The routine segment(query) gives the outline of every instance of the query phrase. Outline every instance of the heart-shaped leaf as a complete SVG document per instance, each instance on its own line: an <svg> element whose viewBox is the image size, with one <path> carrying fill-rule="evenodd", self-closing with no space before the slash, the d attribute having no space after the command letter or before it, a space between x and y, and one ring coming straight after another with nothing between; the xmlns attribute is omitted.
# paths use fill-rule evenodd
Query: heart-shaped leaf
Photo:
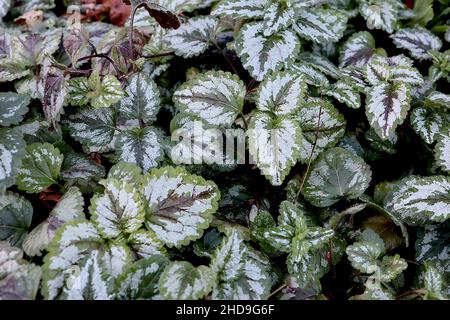
<svg viewBox="0 0 450 320"><path fill-rule="evenodd" d="M23 190L32 193L37 193L52 185L58 183L58 179L64 157L57 148L48 143L34 143L26 147L26 154L22 162L22 165L17 176L17 184L20 190Z"/></svg>
<svg viewBox="0 0 450 320"><path fill-rule="evenodd" d="M354 199L362 195L369 185L371 178L371 172L370 168L361 158L346 150L339 148L332 148L322 153L313 165L305 183L302 193L309 202L315 206L322 207L329 206L339 201L341 198Z"/></svg>
<svg viewBox="0 0 450 320"><path fill-rule="evenodd" d="M201 237L203 230L207 228L212 218L212 214L217 210L218 202L220 195L219 191L213 182L207 181L198 176L190 175L182 168L165 167L153 170L144 177L143 186L143 193L148 205L148 212L146 220L146 225L156 233L158 239L162 241L169 247L179 247L183 245L187 245L191 240L195 240Z"/></svg>

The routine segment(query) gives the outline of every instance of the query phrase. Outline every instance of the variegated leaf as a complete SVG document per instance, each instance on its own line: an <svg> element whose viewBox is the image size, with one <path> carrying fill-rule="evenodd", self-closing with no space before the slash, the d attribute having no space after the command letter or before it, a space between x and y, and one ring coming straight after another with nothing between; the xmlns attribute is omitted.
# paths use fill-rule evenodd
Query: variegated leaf
<svg viewBox="0 0 450 320"><path fill-rule="evenodd" d="M320 207L326 207L338 202L341 198L354 199L362 195L369 185L372 173L369 166L359 157L348 151L340 148L332 148L322 153L313 165L305 183L302 193L309 202L315 206Z"/></svg>
<svg viewBox="0 0 450 320"><path fill-rule="evenodd" d="M435 147L435 158L438 164L445 172L450 173L450 130L446 130L448 131L443 133L438 137L437 143Z"/></svg>
<svg viewBox="0 0 450 320"><path fill-rule="evenodd" d="M154 255L166 255L166 250L163 243L157 238L156 234L153 231L139 230L132 233L128 238L128 243L131 248L133 253L139 258L146 258L150 257Z"/></svg>
<svg viewBox="0 0 450 320"><path fill-rule="evenodd" d="M210 71L199 75L182 85L174 94L173 99L177 107L185 112L196 115L211 125L230 126L242 111L246 90L244 83L237 77L228 72L218 71Z"/></svg>
<svg viewBox="0 0 450 320"><path fill-rule="evenodd" d="M417 236L417 240L415 244L416 256L416 260L420 263L432 263L437 270L447 278L449 277L450 259L450 242L449 244L450 234L447 222L443 224L431 225L426 225L423 229L419 229ZM447 285L447 294L450 294L450 289Z"/></svg>
<svg viewBox="0 0 450 320"><path fill-rule="evenodd" d="M384 200L384 207L388 210L397 215L400 220L410 225L425 225L434 222L445 222L450 216L450 178L443 176L432 176L428 177L410 176L397 183L395 187Z"/></svg>
<svg viewBox="0 0 450 320"><path fill-rule="evenodd" d="M0 241L0 300L32 300L36 298L42 273L40 267L28 262L23 259L23 253L20 249L10 246L6 241Z"/></svg>
<svg viewBox="0 0 450 320"><path fill-rule="evenodd" d="M104 243L102 238L95 226L91 222L85 221L73 221L66 224L57 231L55 237L51 243L49 248L49 252L44 259L42 288L41 291L46 299L67 298L71 295L78 297L78 299L92 299L97 295L101 295L101 299L108 299L111 295L110 290L114 281L122 274L125 268L130 262L131 258L130 253L128 248L115 242ZM91 293L87 292L82 289L90 286L89 278L93 279L94 277L85 277L90 274L94 276L91 272L95 272L95 278L99 281L97 288L91 288Z"/></svg>
<svg viewBox="0 0 450 320"><path fill-rule="evenodd" d="M86 148L92 151L107 151L111 149L110 145L116 130L116 116L115 111L111 108L94 109L92 108L82 108L79 112L71 116L65 122L69 129L72 137L79 142Z"/></svg>
<svg viewBox="0 0 450 320"><path fill-rule="evenodd" d="M213 17L203 16L205 17L196 17L190 19L179 28L171 31L166 35L165 40L170 48L175 51L175 54L186 58L190 58L201 54L206 51L210 45L214 43L215 34L218 27L218 20Z"/></svg>
<svg viewBox="0 0 450 320"><path fill-rule="evenodd" d="M36 193L40 192L51 185L57 183L63 160L64 157L57 148L48 143L34 143L26 147L26 154L22 162L22 165L17 176L17 184L19 189L32 193Z"/></svg>
<svg viewBox="0 0 450 320"><path fill-rule="evenodd" d="M306 86L303 78L295 73L289 72L280 72L272 75L266 78L259 87L256 102L258 110L263 112L272 113L277 116L283 116L291 114L299 110L303 101L304 95L306 90Z"/></svg>
<svg viewBox="0 0 450 320"><path fill-rule="evenodd" d="M432 33L426 29L422 27L416 27L414 28L409 28L401 29L391 36L395 45L399 48L408 50L410 52L411 56L420 60L431 59L427 52L430 50L434 50L439 51L442 46L442 41L436 36Z"/></svg>
<svg viewBox="0 0 450 320"><path fill-rule="evenodd" d="M89 103L94 108L106 108L120 101L124 94L119 81L114 75L107 75L101 78L99 73L96 69L90 76L89 78L81 77L69 80L69 101L72 105L83 106Z"/></svg>
<svg viewBox="0 0 450 320"><path fill-rule="evenodd" d="M406 117L410 106L410 87L404 83L399 82L395 84L392 84L381 82L370 89L366 98L366 115L370 124L377 134L383 139L387 139L394 134L398 125L402 124Z"/></svg>
<svg viewBox="0 0 450 320"><path fill-rule="evenodd" d="M288 30L281 31L275 35L268 37L263 36L264 28L264 24L260 22L245 24L238 34L235 45L237 53L241 60L244 67L257 81L261 81L271 72L275 72L284 68L288 68L293 62L300 49L300 42L297 36L292 31Z"/></svg>
<svg viewBox="0 0 450 320"><path fill-rule="evenodd" d="M424 103L426 106L443 108L444 109L450 109L450 95L442 93L438 91L433 91L426 97Z"/></svg>
<svg viewBox="0 0 450 320"><path fill-rule="evenodd" d="M329 85L329 82L325 75L316 68L312 66L306 64L298 63L294 63L291 67L291 69L298 73L298 74L303 76L304 80L307 84L312 85L318 87L324 87Z"/></svg>
<svg viewBox="0 0 450 320"><path fill-rule="evenodd" d="M270 295L270 291L272 284L271 271L271 267L267 258L250 247L245 245L242 238L236 231L232 231L227 237L222 240L222 244L216 249L211 262L211 269L216 273L217 281L213 289L212 294L212 299L231 300L255 300L266 299Z"/></svg>
<svg viewBox="0 0 450 320"><path fill-rule="evenodd" d="M23 242L27 235L29 227L31 223L33 215L33 208L30 202L25 198L12 192L7 192L0 195L0 241L8 241L12 246L21 247Z"/></svg>
<svg viewBox="0 0 450 320"><path fill-rule="evenodd" d="M109 170L107 178L110 179L114 179L127 182L130 184L134 184L138 185L141 183L142 177L141 172L142 174L142 169L137 165L133 163L120 162L112 166L110 170Z"/></svg>
<svg viewBox="0 0 450 320"><path fill-rule="evenodd" d="M49 215L49 217L32 230L25 238L22 246L25 253L29 256L40 256L42 251L46 249L54 237L56 230L62 225L67 222L86 219L83 210L84 200L81 193L77 187L71 187L61 198Z"/></svg>
<svg viewBox="0 0 450 320"><path fill-rule="evenodd" d="M272 185L278 186L282 184L284 179L298 159L302 137L302 132L298 122L288 118L274 116L269 113L260 112L253 117L249 125L248 135L249 143L249 152L256 164Z"/></svg>
<svg viewBox="0 0 450 320"><path fill-rule="evenodd" d="M347 17L345 14L335 10L327 9L318 9L300 10L296 21L293 27L300 37L319 43L328 42L336 42L340 40L347 26Z"/></svg>
<svg viewBox="0 0 450 320"><path fill-rule="evenodd" d="M297 62L300 62L314 68L323 73L335 79L339 78L341 76L340 71L328 58L320 54L316 53L306 52L301 52L297 58Z"/></svg>
<svg viewBox="0 0 450 320"><path fill-rule="evenodd" d="M15 129L0 128L0 192L2 192L7 188L14 184L16 177L17 172L21 165L22 159L25 155L25 148L26 144L23 138L23 134L19 130Z"/></svg>
<svg viewBox="0 0 450 320"><path fill-rule="evenodd" d="M218 286L222 282L230 282L234 281L243 275L244 271L245 260L247 253L247 248L242 238L237 231L231 231L229 235L224 239L222 241L220 245L215 251L212 257L210 267L213 272L218 276Z"/></svg>
<svg viewBox="0 0 450 320"><path fill-rule="evenodd" d="M263 20L264 27L263 28L263 36L270 36L276 33L289 27L294 22L297 17L295 8L282 2L274 1L264 9Z"/></svg>
<svg viewBox="0 0 450 320"><path fill-rule="evenodd" d="M374 277L372 277L367 280L365 284L365 290L363 294L354 296L351 297L350 300L394 300L394 296L391 292L384 288L378 280Z"/></svg>
<svg viewBox="0 0 450 320"><path fill-rule="evenodd" d="M119 161L134 163L144 170L145 172L157 166L164 158L164 152L163 147L164 141L163 132L157 128L147 127L145 129L137 128L120 132L117 137L115 144L116 154Z"/></svg>
<svg viewBox="0 0 450 320"><path fill-rule="evenodd" d="M332 97L351 108L355 109L359 108L361 104L361 100L360 95L358 89L347 83L343 81L339 81L334 84L330 86L323 91L324 94Z"/></svg>
<svg viewBox="0 0 450 320"><path fill-rule="evenodd" d="M301 127L303 138L301 142L300 155L300 161L304 163L308 162L310 158L313 160L328 147L333 147L344 134L345 132L346 123L345 119L333 105L328 100L317 98L309 98L296 115Z"/></svg>
<svg viewBox="0 0 450 320"><path fill-rule="evenodd" d="M339 66L342 68L352 66L359 68L363 67L370 61L376 50L375 45L375 39L369 32L365 31L361 31L353 34L343 45L340 51L339 60Z"/></svg>
<svg viewBox="0 0 450 320"><path fill-rule="evenodd" d="M207 266L201 266L195 267L190 263L186 261L176 261L178 262L173 262L166 267L159 280L159 289L161 294L165 299L178 300L196 300L205 296L210 292L215 281L215 275Z"/></svg>
<svg viewBox="0 0 450 320"><path fill-rule="evenodd" d="M204 229L208 227L212 218L212 214L217 210L220 194L215 184L198 176L190 175L182 168L164 167L162 168L153 170L144 177L143 186L143 193L148 205L148 213L146 219L146 224L148 228L154 231L158 239L162 241L169 247L180 247L188 244L191 240L195 240L201 237Z"/></svg>
<svg viewBox="0 0 450 320"><path fill-rule="evenodd" d="M362 16L366 19L368 29L381 29L391 34L397 27L399 16L398 18L399 13L398 12L400 4L395 0L364 0L360 2L359 10Z"/></svg>
<svg viewBox="0 0 450 320"><path fill-rule="evenodd" d="M28 106L31 100L29 95L23 94L19 94L11 92L2 92L0 95L0 103L1 107L0 112L0 126L8 126L22 122L23 117L28 111Z"/></svg>
<svg viewBox="0 0 450 320"><path fill-rule="evenodd" d="M383 241L378 234L371 229L366 229L362 234L360 240L347 247L346 252L349 260L354 268L364 273L371 274L379 271L379 267L377 263L377 259L384 254L385 250L385 245Z"/></svg>
<svg viewBox="0 0 450 320"><path fill-rule="evenodd" d="M418 70L413 67L413 61L405 56L401 55L390 57L386 57L378 55L373 58L367 65L365 71L365 75L366 79L370 84L375 85L386 81L397 82L413 85L421 85L424 81L422 76Z"/></svg>
<svg viewBox="0 0 450 320"><path fill-rule="evenodd" d="M127 234L131 234L141 228L143 224L145 215L145 208L140 194L137 188L127 182L114 179L108 179L101 182L105 188L104 193L94 195L91 201L90 211L92 215L91 221L95 224L101 234L104 238L111 239L122 237Z"/></svg>
<svg viewBox="0 0 450 320"><path fill-rule="evenodd" d="M151 77L141 72L132 76L125 89L126 96L120 100L120 105L119 110L121 115L128 119L141 119L144 123L149 124L155 121L161 104L161 100L159 90L156 84Z"/></svg>
<svg viewBox="0 0 450 320"><path fill-rule="evenodd" d="M448 300L448 296L445 291L449 287L445 280L444 276L432 263L428 262L429 263L425 263L423 272L419 276L423 283L423 285L427 291L426 296L426 300Z"/></svg>
<svg viewBox="0 0 450 320"><path fill-rule="evenodd" d="M413 110L410 117L411 124L416 133L418 133L427 144L431 144L435 142L441 132L443 132L446 127L450 126L450 118L443 112L438 109L426 108L422 107L418 107Z"/></svg>
<svg viewBox="0 0 450 320"><path fill-rule="evenodd" d="M97 182L101 179L105 177L105 169L102 165L91 159L86 155L72 152L66 154L65 157L60 175L65 182L65 187L75 186L79 187L84 193L92 192L95 187L97 187Z"/></svg>
<svg viewBox="0 0 450 320"><path fill-rule="evenodd" d="M126 299L134 300L139 299L154 299L159 297L159 280L163 271L170 261L164 256L155 254L145 259L140 260L129 266L119 278L116 290L116 297L121 300Z"/></svg>
<svg viewBox="0 0 450 320"><path fill-rule="evenodd" d="M271 2L268 0L224 0L216 6L212 12L213 15L226 16L233 18L241 18L248 19L261 18L264 16L265 10L266 5Z"/></svg>

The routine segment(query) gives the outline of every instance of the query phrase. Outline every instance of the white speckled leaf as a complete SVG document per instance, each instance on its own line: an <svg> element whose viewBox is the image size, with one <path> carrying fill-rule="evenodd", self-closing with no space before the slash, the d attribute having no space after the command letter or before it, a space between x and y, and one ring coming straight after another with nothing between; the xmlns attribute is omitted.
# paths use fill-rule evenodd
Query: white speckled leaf
<svg viewBox="0 0 450 320"><path fill-rule="evenodd" d="M233 124L243 107L246 90L244 83L238 77L227 72L219 71L211 71L200 75L182 85L173 95L173 100L178 108L185 112L196 115L208 123L213 125L228 126Z"/></svg>
<svg viewBox="0 0 450 320"><path fill-rule="evenodd" d="M0 126L9 126L13 124L17 124L21 122L24 116L28 111L28 106L30 102L30 96L25 94L19 94L12 92L2 92L0 95L0 107L1 105L0 114Z"/></svg>
<svg viewBox="0 0 450 320"><path fill-rule="evenodd" d="M360 95L358 89L347 83L342 81L338 81L323 91L324 94L332 97L351 108L358 109L361 105L361 100Z"/></svg>
<svg viewBox="0 0 450 320"><path fill-rule="evenodd" d="M300 37L319 43L328 42L336 42L340 40L347 26L347 17L344 13L330 9L319 9L316 8L312 9L300 10L297 20L294 25L294 30L298 33Z"/></svg>
<svg viewBox="0 0 450 320"><path fill-rule="evenodd" d="M331 103L325 99L315 98L309 98L307 101L297 114L297 118L300 124L302 131L303 138L301 142L300 157L300 161L304 163L308 162L310 157L314 160L323 151L327 148L333 147L344 134L345 132L346 123L345 119ZM312 152L314 144L315 145L314 152Z"/></svg>
<svg viewBox="0 0 450 320"><path fill-rule="evenodd" d="M301 63L294 63L291 67L291 69L295 71L298 74L303 76L304 80L307 84L312 85L318 87L324 87L329 85L329 82L327 78L321 71L314 67L310 65Z"/></svg>
<svg viewBox="0 0 450 320"><path fill-rule="evenodd" d="M368 63L365 69L365 75L366 79L370 84L375 85L386 81L399 82L404 84L417 85L423 84L423 77L417 69L413 67L413 61L405 56L403 55L398 55L392 57L376 56Z"/></svg>
<svg viewBox="0 0 450 320"><path fill-rule="evenodd" d="M120 132L115 142L116 154L119 161L134 163L144 170L145 172L159 165L157 164L164 159L164 152L163 148L164 140L162 131L156 128L146 127L145 129L137 128Z"/></svg>
<svg viewBox="0 0 450 320"><path fill-rule="evenodd" d="M299 110L303 101L304 95L306 91L306 86L303 78L295 73L289 72L280 72L267 77L261 84L258 90L258 95L256 100L256 104L259 111L272 113L278 116L288 115Z"/></svg>
<svg viewBox="0 0 450 320"><path fill-rule="evenodd" d="M427 291L426 298L430 300L449 300L445 292L445 288L449 286L448 285L445 280L444 275L431 263L426 263L424 266L425 270L419 275L422 280L424 286Z"/></svg>
<svg viewBox="0 0 450 320"><path fill-rule="evenodd" d="M266 38L262 33L264 32L264 24L260 22L253 23L245 24L237 36L235 45L237 54L240 58L245 69L258 81L262 81L271 72L275 72L290 66L294 60L300 49L300 42L295 33L290 30L281 31L274 35Z"/></svg>
<svg viewBox="0 0 450 320"><path fill-rule="evenodd" d="M410 118L411 124L416 133L418 133L427 144L431 144L435 142L441 132L443 132L446 127L450 125L450 121L447 118L446 114L438 109L427 108L421 107L416 107L411 113Z"/></svg>
<svg viewBox="0 0 450 320"><path fill-rule="evenodd" d="M375 52L375 39L369 32L365 31L361 31L353 34L343 45L340 51L339 60L339 65L342 69L344 67L353 66L359 68L364 67L371 59Z"/></svg>
<svg viewBox="0 0 450 320"><path fill-rule="evenodd" d="M61 198L51 212L50 211L49 217L32 230L26 237L22 246L25 253L29 256L40 256L42 251L46 249L53 238L57 229L65 223L75 220L84 220L85 216L83 212L84 200L81 193L77 187L70 187L67 191Z"/></svg>
<svg viewBox="0 0 450 320"><path fill-rule="evenodd" d="M23 257L23 253L20 249L10 246L8 242L0 241L0 300L32 300L36 298L42 273L40 267L28 262L21 257Z"/></svg>
<svg viewBox="0 0 450 320"><path fill-rule="evenodd" d="M116 297L121 300L126 299L134 300L139 299L153 299L159 297L159 280L163 271L169 262L169 260L164 256L155 254L145 259L140 260L129 266L119 278L116 290Z"/></svg>
<svg viewBox="0 0 450 320"><path fill-rule="evenodd" d="M403 123L410 107L410 90L409 86L403 83L390 84L382 82L374 86L370 89L366 98L366 115L371 126L380 137L385 140L394 134L397 126Z"/></svg>
<svg viewBox="0 0 450 320"><path fill-rule="evenodd" d="M69 117L69 118L65 123L69 128L71 136L85 147L88 147L94 149L91 151L107 151L111 148L108 147L113 139L116 128L116 116L115 111L111 108L94 109L92 108L82 108L79 112Z"/></svg>
<svg viewBox="0 0 450 320"><path fill-rule="evenodd" d="M143 194L147 201L148 209L146 220L147 227L155 232L157 238L170 247L180 247L188 244L191 240L195 240L201 237L204 229L208 227L212 218L212 214L217 210L220 193L215 184L198 176L190 175L182 168L164 167L162 168L153 170L144 177L143 186Z"/></svg>
<svg viewBox="0 0 450 320"><path fill-rule="evenodd" d="M131 257L128 247L119 244L112 241L105 244L101 236L93 223L86 221L75 221L67 223L57 231L54 240L50 243L49 252L44 259L42 289L41 291L45 299L67 298L69 294L77 295L78 299L94 299L88 292L84 293L81 289L85 287L89 280L84 272L90 273L95 272L97 279L102 287L94 288L93 292L99 291L104 299L108 298L110 294L109 290L112 284L123 271L126 266L130 263ZM108 286L105 291L104 285ZM99 277L101 273L102 282ZM62 288L66 288L65 292ZM91 261L86 265L89 260Z"/></svg>
<svg viewBox="0 0 450 320"><path fill-rule="evenodd" d="M234 281L243 275L244 271L245 259L247 255L247 248L242 238L237 231L231 231L227 237L223 239L221 244L217 248L212 257L210 267L213 272L217 275L219 284L220 286L220 282L230 282Z"/></svg>
<svg viewBox="0 0 450 320"><path fill-rule="evenodd" d="M263 36L270 36L276 33L289 27L294 22L296 18L296 12L293 6L290 6L280 2L277 1L273 2L264 9L263 20Z"/></svg>
<svg viewBox="0 0 450 320"><path fill-rule="evenodd" d="M265 10L265 6L269 3L269 0L224 0L218 4L212 12L213 15L228 16L232 18L242 18L247 19L258 18L262 18L264 14Z"/></svg>
<svg viewBox="0 0 450 320"><path fill-rule="evenodd" d="M269 113L259 112L252 117L247 133L249 141L249 152L258 167L270 182L273 185L277 186L281 185L284 179L298 159L302 137L302 132L300 126L297 121L287 118L274 116Z"/></svg>
<svg viewBox="0 0 450 320"><path fill-rule="evenodd" d="M111 239L122 237L127 234L131 234L141 228L143 224L145 215L145 208L140 194L137 188L127 182L114 179L108 179L101 182L105 188L104 192L94 195L91 201L90 211L92 215L91 219L98 229L104 238Z"/></svg>
<svg viewBox="0 0 450 320"><path fill-rule="evenodd" d="M376 272L380 269L377 263L377 259L385 252L385 245L383 241L378 234L371 229L367 229L362 233L360 241L354 243L346 248L346 252L349 260L354 268L364 273L371 274Z"/></svg>
<svg viewBox="0 0 450 320"><path fill-rule="evenodd" d="M166 255L166 250L164 247L164 243L161 242L153 231L139 230L132 233L128 238L128 243L132 250L136 255L137 257L142 258L146 258L150 257L154 255Z"/></svg>
<svg viewBox="0 0 450 320"><path fill-rule="evenodd" d="M159 280L159 289L161 294L165 299L176 300L196 300L205 296L210 292L215 281L215 275L207 266L201 266L195 267L187 261L176 261L178 262L173 262L166 267Z"/></svg>
<svg viewBox="0 0 450 320"><path fill-rule="evenodd" d="M399 3L395 0L364 0L360 2L359 9L362 16L366 19L368 29L381 29L391 34L397 27L398 21L398 15Z"/></svg>
<svg viewBox="0 0 450 320"><path fill-rule="evenodd" d="M119 162L111 167L111 169L109 170L107 178L115 179L121 181L125 181L131 184L135 184L137 185L141 183L142 175L142 169L137 165L133 163Z"/></svg>
<svg viewBox="0 0 450 320"><path fill-rule="evenodd" d="M132 76L125 89L126 96L120 100L120 105L119 110L121 115L128 119L141 119L144 123L149 124L155 121L161 104L161 100L159 90L156 84L151 77L141 72Z"/></svg>
<svg viewBox="0 0 450 320"><path fill-rule="evenodd" d="M341 74L339 69L326 57L318 53L302 52L297 56L297 61L315 68L321 72L335 79L340 78Z"/></svg>
<svg viewBox="0 0 450 320"><path fill-rule="evenodd" d="M174 51L176 55L186 58L190 58L201 54L206 51L211 44L213 44L212 40L214 39L216 30L219 24L216 18L208 16L191 18L187 22L182 24L181 27L176 30L172 30L166 35L165 40L169 48L170 48Z"/></svg>
<svg viewBox="0 0 450 320"><path fill-rule="evenodd" d="M432 261L438 263L438 267L440 270L445 272L445 268L448 273L448 266L450 266L450 244L448 243L450 238L450 233L446 224L439 224L435 225L426 225L423 229L419 230L417 240L415 244L416 256L416 260L421 263L428 261ZM444 267L444 269L441 270L440 266Z"/></svg>
<svg viewBox="0 0 450 320"><path fill-rule="evenodd" d="M41 291L45 299L56 299L60 294L60 290L64 287L66 279L71 276L69 274L77 269L77 264L88 256L91 251L102 245L102 239L94 225L87 221L68 223L58 230L54 239L50 245L49 249L50 253L46 255L44 259L42 288Z"/></svg>
<svg viewBox="0 0 450 320"><path fill-rule="evenodd" d="M393 256L384 256L380 263L380 280L386 282L392 281L408 267L407 262L397 254Z"/></svg>
<svg viewBox="0 0 450 320"><path fill-rule="evenodd" d="M227 300L256 300L267 299L270 294L270 290L272 286L271 267L269 260L260 253L243 243L243 239L238 235L236 231L232 231L222 242L221 246L217 248L211 263L211 268L216 271L217 280L212 292L212 299ZM232 270L233 266L238 269ZM240 249L242 251L236 252Z"/></svg>
<svg viewBox="0 0 450 320"><path fill-rule="evenodd" d="M98 71L96 69L90 76L89 78L81 77L69 80L69 89L70 103L77 106L83 106L89 103L94 108L106 108L118 102L123 98L124 94L119 81L114 75L107 75L101 78Z"/></svg>
<svg viewBox="0 0 450 320"><path fill-rule="evenodd" d="M16 175L25 154L25 146L26 146L22 133L18 130L14 129L0 128L0 193L4 190L14 184Z"/></svg>
<svg viewBox="0 0 450 320"><path fill-rule="evenodd" d="M438 164L445 172L450 173L450 130L447 130L447 132L442 134L438 137L437 143L435 147L435 158Z"/></svg>
<svg viewBox="0 0 450 320"><path fill-rule="evenodd" d="M19 170L17 177L17 184L19 189L32 193L36 193L40 192L51 185L57 183L63 160L64 157L57 148L48 143L35 143L26 147L26 154L23 159L21 168Z"/></svg>
<svg viewBox="0 0 450 320"><path fill-rule="evenodd" d="M326 207L338 202L341 198L354 199L362 195L369 185L371 178L371 171L369 166L365 163L363 159L346 150L339 148L332 148L322 153L313 165L305 183L302 193L309 202L315 206L320 207Z"/></svg>
<svg viewBox="0 0 450 320"><path fill-rule="evenodd" d="M365 284L366 287L364 293L360 295L353 296L349 299L351 300L394 300L395 298L393 294L389 291L383 287L379 281L373 277L367 280Z"/></svg>
<svg viewBox="0 0 450 320"><path fill-rule="evenodd" d="M63 300L109 300L113 298L108 292L109 287L107 270L102 266L102 262L98 251L92 251L85 260L81 262L78 267L67 270L68 275L66 281L59 298Z"/></svg>
<svg viewBox="0 0 450 320"><path fill-rule="evenodd" d="M450 178L443 176L432 176L428 177L410 176L397 183L395 188L388 194L384 201L384 207L388 210L397 215L400 220L410 225L423 225L435 222L445 222L450 216Z"/></svg>
<svg viewBox="0 0 450 320"><path fill-rule="evenodd" d="M450 109L450 95L442 93L438 91L432 91L425 99L424 104L427 106L435 107L439 107L445 109Z"/></svg>
<svg viewBox="0 0 450 320"><path fill-rule="evenodd" d="M8 241L12 246L21 247L23 242L27 235L29 227L31 223L33 215L33 208L30 202L26 198L9 191L0 195L0 241Z"/></svg>
<svg viewBox="0 0 450 320"><path fill-rule="evenodd" d="M420 60L431 59L427 52L430 50L434 50L439 51L442 46L442 41L436 36L432 33L426 29L418 26L419 27L401 29L391 36L395 45L399 48L408 50L410 52L411 56Z"/></svg>

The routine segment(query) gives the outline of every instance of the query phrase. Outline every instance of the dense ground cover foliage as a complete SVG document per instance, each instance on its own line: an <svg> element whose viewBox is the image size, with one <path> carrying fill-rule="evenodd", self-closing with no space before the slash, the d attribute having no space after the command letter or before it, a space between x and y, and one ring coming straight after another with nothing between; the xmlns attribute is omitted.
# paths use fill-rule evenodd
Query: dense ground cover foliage
<svg viewBox="0 0 450 320"><path fill-rule="evenodd" d="M65 1L43 0L0 0L0 299L448 299L450 292L450 97L449 93L450 51L450 1L344 0L163 0L145 1L97 0Z"/></svg>

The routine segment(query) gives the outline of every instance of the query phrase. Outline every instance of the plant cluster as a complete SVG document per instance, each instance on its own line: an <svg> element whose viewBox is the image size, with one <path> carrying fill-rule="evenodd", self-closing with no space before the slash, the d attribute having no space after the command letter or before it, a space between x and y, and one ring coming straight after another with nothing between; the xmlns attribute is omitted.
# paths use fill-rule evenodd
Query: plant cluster
<svg viewBox="0 0 450 320"><path fill-rule="evenodd" d="M420 0L403 2L396 0L158 0L104 1L0 0L0 299L448 299L450 295L450 53L449 0ZM245 148L240 152L246 163L237 163L221 152L237 141L229 132L244 132ZM181 130L187 134L182 143L173 137ZM216 139L204 140L211 130L217 133ZM174 155L189 151L181 158Z"/></svg>

